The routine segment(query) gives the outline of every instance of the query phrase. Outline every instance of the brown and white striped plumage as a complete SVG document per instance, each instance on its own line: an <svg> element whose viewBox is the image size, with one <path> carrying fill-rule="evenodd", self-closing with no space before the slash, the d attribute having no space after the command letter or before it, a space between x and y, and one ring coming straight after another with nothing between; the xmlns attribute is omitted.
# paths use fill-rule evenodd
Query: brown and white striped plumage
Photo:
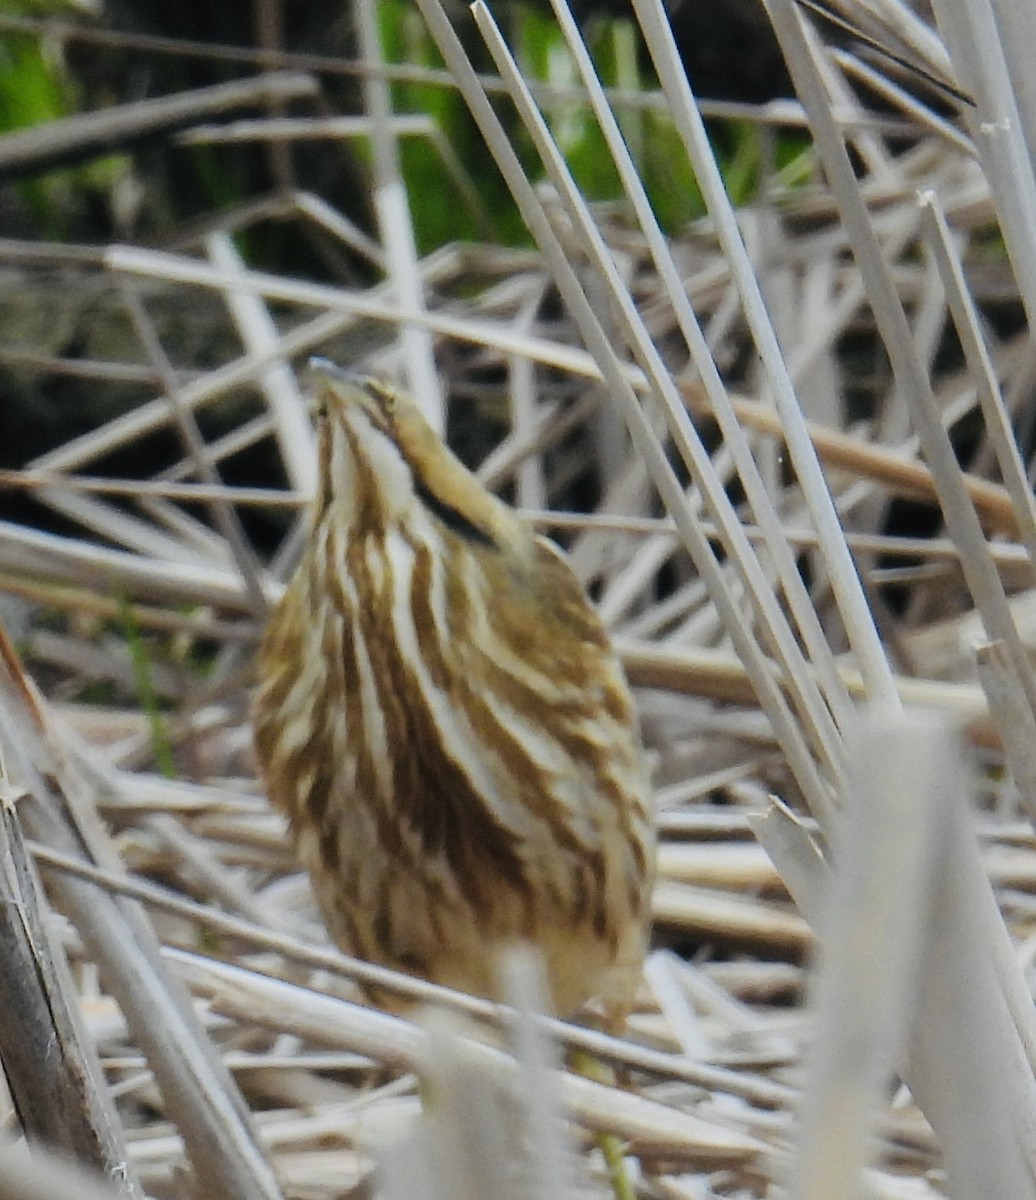
<svg viewBox="0 0 1036 1200"><path fill-rule="evenodd" d="M327 924L341 947L358 956L476 994L493 994L496 950L510 942L526 940L543 953L557 1011L570 1014L592 997L621 1009L635 987L645 947L654 851L647 787L630 694L605 632L561 553L479 483L434 434L410 399L386 385L319 364L320 480L312 531L301 562L266 629L259 655L254 724L258 756L271 800L286 813Z"/></svg>

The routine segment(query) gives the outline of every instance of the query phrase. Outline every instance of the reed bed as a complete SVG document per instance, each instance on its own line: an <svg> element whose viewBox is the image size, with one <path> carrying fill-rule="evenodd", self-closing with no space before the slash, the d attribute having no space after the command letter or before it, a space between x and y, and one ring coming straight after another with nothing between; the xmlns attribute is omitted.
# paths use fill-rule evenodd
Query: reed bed
<svg viewBox="0 0 1036 1200"><path fill-rule="evenodd" d="M932 28L894 0L866 7L877 37L969 98L940 102L821 42L791 0L768 4L800 99L738 110L762 146L752 203L733 209L659 3L632 4L660 89L627 97L604 89L564 0L551 0L573 67L568 90L530 88L485 3L472 10L497 76L477 75L437 0L417 5L536 244L523 248L469 242L419 254L400 166L399 138L426 137L446 155L473 207L479 197L429 118L396 114L371 4L356 0L365 117L284 116L277 107L318 98L326 62L266 53L265 72L231 89L118 108L29 140L0 139L0 170L28 170L62 148L169 126L185 141L259 138L287 162L299 138L363 138L369 147L373 229L360 228L323 196L286 187L209 216L167 246L0 241L7 287L72 294L124 329L132 354L53 351L0 329L0 363L59 403L88 385L116 411L0 478L32 515L0 521L0 717L4 909L0 947L0 1053L7 1078L0 1186L5 1195L303 1197L603 1196L610 1186L598 1134L620 1138L631 1193L649 1198L1036 1196L1036 1037L1031 988L1036 942L1036 691L1030 661L1036 639L1032 304L1036 289L1028 72L1012 0L937 0ZM299 551L315 469L303 367L313 353L400 377L492 485L565 546L611 630L637 694L661 831L655 942L636 1009L621 1036L544 1017L534 964L509 963L501 1007L350 960L328 944L284 833L257 786L248 722L249 670L261 622ZM674 232L657 224L633 149L645 113L668 113L709 215ZM303 228L366 264L377 283L322 282L250 268L238 246L270 220ZM589 204L564 160L565 120L593 113L625 193L622 203ZM371 981L420 1002L412 1021L364 1007L355 984ZM200 313L224 350L215 363L169 312ZM789 168L775 152L783 128L809 128L813 138ZM849 86L864 74L883 92L881 113ZM260 97L271 115L232 122L237 105ZM577 1053L601 1065L593 1079L562 1065ZM69 1154L93 1165L96 1182L74 1174ZM262 463L265 477L240 480L242 460Z"/></svg>

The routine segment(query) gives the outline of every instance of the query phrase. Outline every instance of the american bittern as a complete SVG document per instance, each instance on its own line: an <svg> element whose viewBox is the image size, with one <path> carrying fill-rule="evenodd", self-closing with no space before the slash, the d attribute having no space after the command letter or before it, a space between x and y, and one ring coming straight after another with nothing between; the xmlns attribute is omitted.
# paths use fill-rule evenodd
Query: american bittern
<svg viewBox="0 0 1036 1200"><path fill-rule="evenodd" d="M493 993L496 952L508 943L525 940L542 952L557 1011L571 1014L592 997L620 1011L636 986L645 946L654 849L647 788L630 693L604 630L561 552L482 486L440 440L406 394L319 361L319 482L311 532L301 561L266 629L259 654L254 726L259 761L271 800L289 817L298 855L309 872L326 922L340 946L357 956L475 994Z"/></svg>

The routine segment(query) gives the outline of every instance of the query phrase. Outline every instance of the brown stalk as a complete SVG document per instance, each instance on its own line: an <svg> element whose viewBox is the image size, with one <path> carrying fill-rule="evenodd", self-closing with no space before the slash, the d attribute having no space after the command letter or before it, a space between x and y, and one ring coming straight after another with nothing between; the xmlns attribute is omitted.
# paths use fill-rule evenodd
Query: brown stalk
<svg viewBox="0 0 1036 1200"><path fill-rule="evenodd" d="M49 932L46 905L35 870L24 844L18 814L19 793L0 777L0 864L0 1058L25 1136L30 1142L45 1145L97 1170L121 1196L138 1197L143 1194L129 1164L118 1118L108 1095L100 1063L81 1025L75 989L63 955Z"/></svg>

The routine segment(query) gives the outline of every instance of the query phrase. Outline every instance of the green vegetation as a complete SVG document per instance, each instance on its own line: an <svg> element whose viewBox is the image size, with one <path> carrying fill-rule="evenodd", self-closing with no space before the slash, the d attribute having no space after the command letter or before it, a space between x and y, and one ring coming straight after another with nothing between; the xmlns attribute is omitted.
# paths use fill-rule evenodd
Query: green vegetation
<svg viewBox="0 0 1036 1200"><path fill-rule="evenodd" d="M658 108L628 106L621 114L623 132L663 227L673 233L704 213L702 197L670 116ZM392 87L396 111L429 114L474 181L485 211L493 215L497 239L522 244L526 236L500 178L487 165L486 156L462 99L455 92L437 85L406 82ZM452 240L474 240L483 234L476 214L466 207L438 148L428 138L406 138L401 154L420 248L425 252ZM589 105L577 99L561 98L546 106L546 117L582 191L592 200L609 201L621 198L619 178ZM795 178L794 164L802 162L806 140L798 135L778 136L768 149L758 126L746 121L713 122L713 136L728 189L737 204L749 203L757 192L763 153L773 153L781 167L789 167L789 181ZM564 90L578 86L578 70L552 17L537 9L519 7L512 12L511 40L526 78ZM632 21L625 18L595 21L589 31L589 45L602 81L607 87L628 92L646 92L658 87ZM379 7L384 52L391 63L442 68L442 61L410 0L381 0ZM516 140L531 179L544 175L531 145L519 135Z"/></svg>
<svg viewBox="0 0 1036 1200"><path fill-rule="evenodd" d="M171 742L153 678L149 651L129 601L123 597L120 601L120 621L130 654L140 707L147 717L151 733L152 748L158 771L167 778L176 778L176 771Z"/></svg>
<svg viewBox="0 0 1036 1200"><path fill-rule="evenodd" d="M439 83L394 82L393 103L397 113L427 115L437 134L413 133L401 138L401 156L420 251L425 254L450 241L490 241L523 245L528 238L502 180L490 164L465 104L455 91ZM68 65L60 42L48 36L0 31L0 133L33 127L109 101L109 93L122 93L117 72L130 68L128 59L102 80L102 95ZM664 228L673 234L703 213L701 195L668 113L658 107L618 106L625 137ZM130 170L130 159L115 154L19 183L24 208L41 236L56 239L69 236L95 196L110 196L120 176ZM545 114L582 190L591 200L609 202L621 198L618 176L588 104L562 94L545 105ZM577 70L552 16L540 8L518 5L505 9L510 40L526 78L564 91L578 86ZM775 155L779 163L801 157L801 138L765 135L749 122L715 121L710 127L730 192L738 203L750 203L758 187L764 154ZM631 19L594 19L586 29L590 48L605 86L633 94L656 90L656 80ZM206 146L177 151L179 164L190 163L188 193L208 211L245 201L253 189L254 161ZM442 61L411 0L379 0L378 15L384 53L389 63L441 69ZM184 174L180 170L164 181L152 181L160 192L149 211L176 214L183 204ZM543 170L530 143L514 123L515 141L531 179L542 177ZM461 28L480 67L492 70L475 30L469 25ZM52 11L53 6L34 3L23 10L37 16ZM179 190L166 197L164 189L175 182ZM369 147L359 142L359 156L369 156Z"/></svg>
<svg viewBox="0 0 1036 1200"><path fill-rule="evenodd" d="M0 35L0 133L29 129L77 112L79 95L75 80L55 46L47 38L14 32ZM109 155L94 160L84 166L53 171L41 176L20 182L18 186L23 202L35 221L42 236L59 239L67 228L66 214L93 193L106 191L126 167L126 160L120 155ZM35 15L45 15L63 5L31 5L27 8ZM5 4L7 10L17 6Z"/></svg>

